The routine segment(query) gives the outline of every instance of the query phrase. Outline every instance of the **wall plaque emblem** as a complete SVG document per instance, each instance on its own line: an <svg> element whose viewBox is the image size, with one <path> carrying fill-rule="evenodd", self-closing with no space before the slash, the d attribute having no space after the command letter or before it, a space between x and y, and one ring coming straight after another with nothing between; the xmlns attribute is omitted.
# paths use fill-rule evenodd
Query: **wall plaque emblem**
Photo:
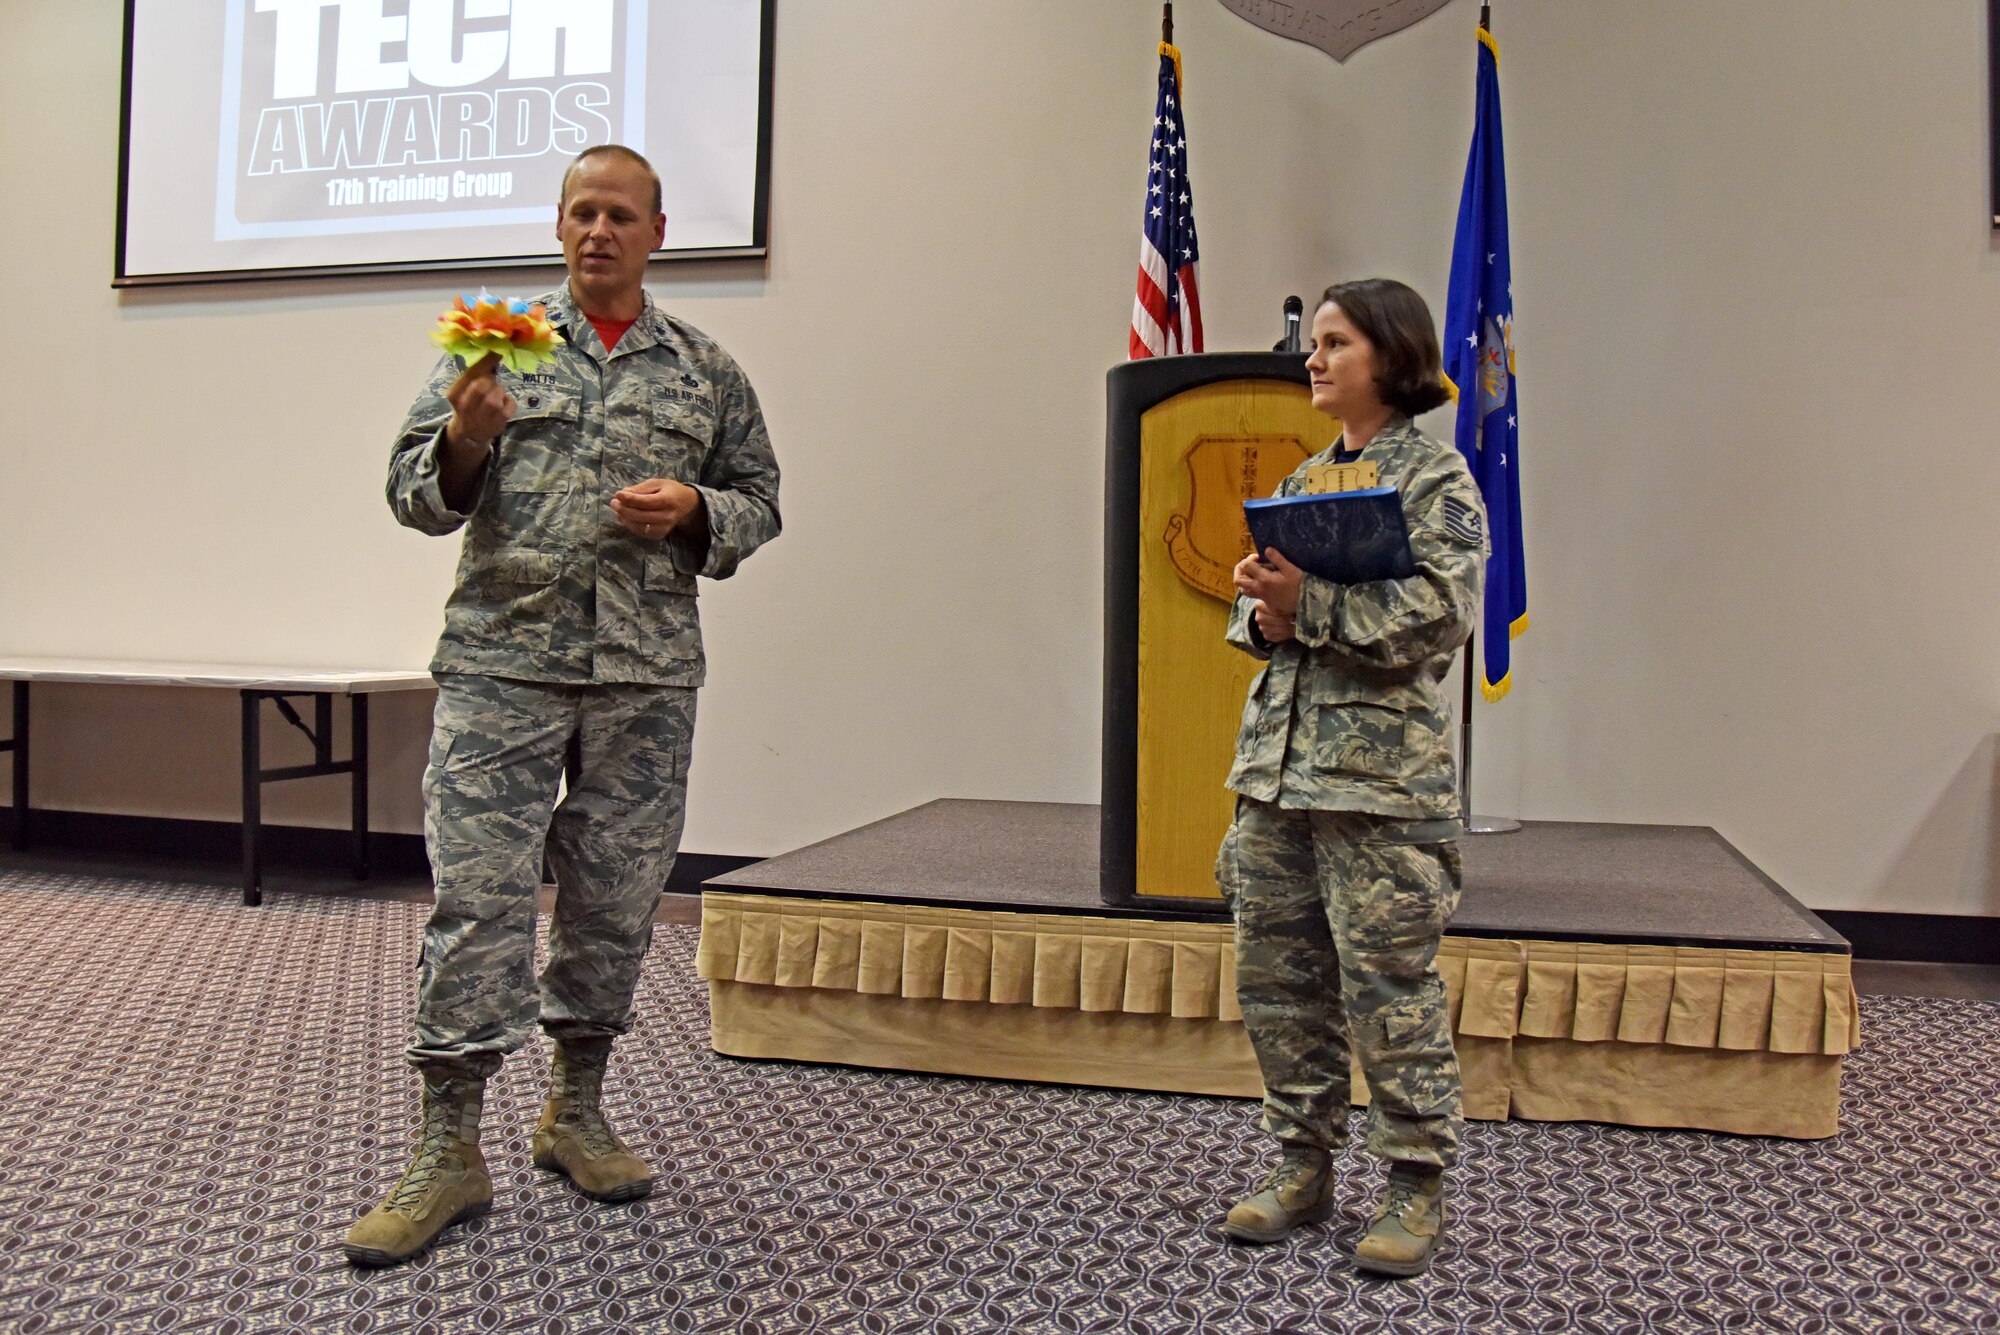
<svg viewBox="0 0 2000 1335"><path fill-rule="evenodd" d="M1288 38L1314 45L1342 62L1362 45L1410 26L1445 6L1450 0L1220 0L1225 7L1256 26Z"/></svg>
<svg viewBox="0 0 2000 1335"><path fill-rule="evenodd" d="M1193 442L1182 457L1189 474L1190 496L1187 508L1168 517L1163 536L1175 571L1189 587L1226 602L1234 600L1233 569L1251 551L1251 539L1242 507L1243 500L1268 497L1310 454L1297 438L1289 436L1202 436Z"/></svg>

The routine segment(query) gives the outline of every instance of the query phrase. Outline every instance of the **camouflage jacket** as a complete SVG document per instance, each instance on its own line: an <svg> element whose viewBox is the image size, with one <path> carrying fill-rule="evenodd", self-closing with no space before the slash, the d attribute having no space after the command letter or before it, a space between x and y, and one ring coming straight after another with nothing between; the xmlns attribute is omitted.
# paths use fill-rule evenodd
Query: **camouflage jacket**
<svg viewBox="0 0 2000 1335"><path fill-rule="evenodd" d="M1410 820L1453 822L1439 837L1455 835L1459 811L1455 761L1449 743L1450 708L1441 683L1475 627L1483 584L1486 547L1484 509L1475 481L1460 454L1396 416L1356 457L1377 463L1381 484L1400 491L1418 574L1409 578L1342 586L1310 575L1304 578L1294 640L1272 646L1257 632L1249 598L1237 596L1226 637L1269 665L1252 681L1227 786L1238 793L1288 808L1359 811ZM1338 440L1281 483L1277 495L1301 492L1306 468L1331 461L1342 444Z"/></svg>
<svg viewBox="0 0 2000 1335"><path fill-rule="evenodd" d="M698 687L705 673L695 577L727 578L747 555L779 533L779 472L755 393L736 362L713 339L662 312L647 295L640 315L609 355L565 288L544 297L549 319L566 340L553 361L529 376L499 373L517 405L466 513L449 509L440 493L438 452L451 409L443 396L461 369L450 356L441 360L411 409L393 448L386 491L400 523L435 536L467 529L432 669L559 683L633 683ZM646 540L618 526L608 505L615 491L656 476L696 486L705 501L710 535L705 546L684 537Z"/></svg>

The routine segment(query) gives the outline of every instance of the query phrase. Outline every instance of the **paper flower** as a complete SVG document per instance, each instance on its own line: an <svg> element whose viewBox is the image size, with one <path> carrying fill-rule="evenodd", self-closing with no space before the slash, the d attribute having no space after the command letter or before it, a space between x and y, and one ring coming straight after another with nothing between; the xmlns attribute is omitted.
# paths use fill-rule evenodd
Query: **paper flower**
<svg viewBox="0 0 2000 1335"><path fill-rule="evenodd" d="M498 354L505 368L517 374L531 373L543 363L553 359L555 347L564 341L546 320L544 306L515 299L499 299L482 289L476 298L455 297L453 309L440 315L431 340L450 355L459 357L468 368L489 354Z"/></svg>

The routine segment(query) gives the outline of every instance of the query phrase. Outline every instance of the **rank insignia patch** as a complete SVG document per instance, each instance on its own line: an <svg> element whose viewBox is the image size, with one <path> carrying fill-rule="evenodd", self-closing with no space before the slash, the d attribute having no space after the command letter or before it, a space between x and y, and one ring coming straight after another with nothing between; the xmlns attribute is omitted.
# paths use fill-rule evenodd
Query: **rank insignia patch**
<svg viewBox="0 0 2000 1335"><path fill-rule="evenodd" d="M1454 497L1445 497L1444 502L1444 523L1447 530L1454 538L1470 545L1482 546L1484 541L1482 518L1477 509Z"/></svg>

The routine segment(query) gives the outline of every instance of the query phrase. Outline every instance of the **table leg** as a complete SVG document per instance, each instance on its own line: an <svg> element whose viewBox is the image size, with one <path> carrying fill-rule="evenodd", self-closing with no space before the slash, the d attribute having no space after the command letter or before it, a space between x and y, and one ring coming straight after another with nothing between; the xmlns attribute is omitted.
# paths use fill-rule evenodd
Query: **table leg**
<svg viewBox="0 0 2000 1335"><path fill-rule="evenodd" d="M244 903L249 906L261 905L261 755L260 716L261 696L255 691L246 689L241 692L242 710L242 774L243 892Z"/></svg>
<svg viewBox="0 0 2000 1335"><path fill-rule="evenodd" d="M13 711L11 749L12 757L12 804L14 820L11 841L15 850L26 850L29 842L29 701L30 682L23 680L12 682Z"/></svg>
<svg viewBox="0 0 2000 1335"><path fill-rule="evenodd" d="M351 782L353 842L352 849L354 877L367 880L369 873L368 763L369 698L367 694L358 693L350 696L351 724Z"/></svg>

